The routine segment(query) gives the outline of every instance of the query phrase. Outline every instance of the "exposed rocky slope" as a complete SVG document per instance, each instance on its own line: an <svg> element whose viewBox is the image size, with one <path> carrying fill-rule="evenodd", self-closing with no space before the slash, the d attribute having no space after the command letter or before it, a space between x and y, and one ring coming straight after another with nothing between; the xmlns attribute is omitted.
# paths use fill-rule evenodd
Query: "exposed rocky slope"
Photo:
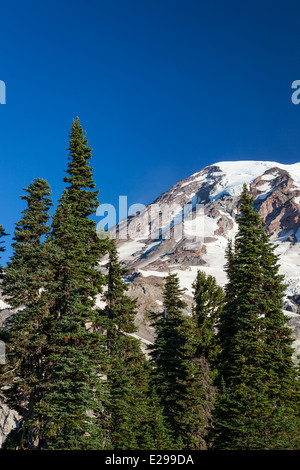
<svg viewBox="0 0 300 470"><path fill-rule="evenodd" d="M13 429L17 426L19 419L19 417L16 411L12 410L9 409L6 404L2 403L0 403L0 450L1 448L3 443L10 432Z"/></svg>
<svg viewBox="0 0 300 470"><path fill-rule="evenodd" d="M18 422L19 418L18 413L14 410L9 409L7 405L2 401L0 396L0 450L2 445L10 431L15 428ZM16 311L11 309L5 298L1 294L0 290L0 328L2 327L6 319ZM5 359L5 347L3 351L4 355L4 361ZM1 362L0 365L1 368Z"/></svg>

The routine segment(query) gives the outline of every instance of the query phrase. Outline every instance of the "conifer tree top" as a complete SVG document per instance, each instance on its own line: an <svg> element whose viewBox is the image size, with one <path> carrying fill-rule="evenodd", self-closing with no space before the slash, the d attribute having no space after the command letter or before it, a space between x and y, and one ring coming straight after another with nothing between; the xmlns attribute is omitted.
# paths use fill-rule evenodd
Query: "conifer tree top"
<svg viewBox="0 0 300 470"><path fill-rule="evenodd" d="M79 189L84 188L93 189L95 188L95 184L92 173L92 169L89 165L89 161L92 157L92 150L88 145L88 139L86 139L86 134L81 125L78 117L72 121L71 133L69 133L70 141L68 150L69 152L69 158L68 167L66 171L69 176L64 178L64 182L69 183L75 189Z"/></svg>

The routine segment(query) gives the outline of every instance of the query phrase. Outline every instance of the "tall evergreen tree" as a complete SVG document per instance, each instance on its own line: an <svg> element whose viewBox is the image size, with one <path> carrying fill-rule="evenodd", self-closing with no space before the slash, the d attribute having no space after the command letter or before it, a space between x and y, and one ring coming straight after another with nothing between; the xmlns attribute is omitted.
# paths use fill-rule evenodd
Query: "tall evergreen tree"
<svg viewBox="0 0 300 470"><path fill-rule="evenodd" d="M133 334L138 330L135 324L136 308L136 301L126 294L128 287L123 278L128 271L120 263L115 241L111 239L109 254L107 292L105 294L106 306L103 311L105 321L101 323L106 327L107 335L107 345L110 357L107 373L107 377L110 394L110 403L108 410L110 417L110 439L113 449L134 449L138 450L153 449L154 443L153 429L151 427L151 404L149 387L150 369L145 356L141 349L140 341Z"/></svg>
<svg viewBox="0 0 300 470"><path fill-rule="evenodd" d="M267 232L263 221L253 206L253 201L245 184L241 196L240 213L238 220L238 231L234 245L227 250L227 263L228 283L226 287L226 300L219 326L220 353L218 360L219 375L218 380L219 392L215 414L214 449L252 450L281 449L299 449L299 385L296 368L292 361L293 351L291 333L286 324L286 319L282 310L282 301L285 289L283 276L279 274L279 262L270 239L271 234Z"/></svg>
<svg viewBox="0 0 300 470"><path fill-rule="evenodd" d="M15 307L30 304L39 298L40 290L44 285L48 278L48 264L44 265L44 261L48 263L47 253L44 253L45 248L44 243L50 230L49 219L50 217L48 211L53 204L50 198L51 190L47 181L38 177L30 184L28 188L24 188L25 194L20 197L27 202L27 208L22 212L23 216L16 226L12 245L13 251L13 255L11 260L7 265L5 272L5 278L3 284L4 294L8 296L10 304Z"/></svg>
<svg viewBox="0 0 300 470"><path fill-rule="evenodd" d="M127 295L128 287L124 280L124 276L128 273L127 269L121 265L118 254L115 240L110 240L109 253L109 261L107 267L108 274L107 277L107 289L105 296L106 306L104 311L109 322L107 335L110 352L112 353L118 338L123 338L125 334L131 334L136 332L137 328L135 324L136 308L136 301Z"/></svg>
<svg viewBox="0 0 300 470"><path fill-rule="evenodd" d="M194 412L193 432L191 433L190 441L194 440L196 448L205 449L209 448L210 444L210 432L212 424L212 413L216 389L213 383L218 349L216 335L216 329L222 309L224 301L224 296L223 289L217 283L215 278L211 275L207 275L202 271L198 270L196 278L193 284L194 294L194 300L191 324L189 328L190 332L189 344L191 349L189 362L193 381L197 378L198 382L191 386L190 388L198 399L198 406L197 413Z"/></svg>
<svg viewBox="0 0 300 470"><path fill-rule="evenodd" d="M48 211L52 204L50 197L51 192L49 184L45 180L38 178L31 183L22 197L27 203L27 208L22 212L23 216L16 226L13 245L13 255L6 268L3 286L3 291L11 305L18 308L16 312L10 316L2 333L7 345L7 360L1 375L0 380L5 400L21 415L21 421L18 429L8 441L12 448L35 448L37 435L36 436L35 408L43 394L41 382L44 374L44 359L46 347L45 324L48 313L48 306L40 292L45 289L53 274L51 266L52 254L46 238L50 231Z"/></svg>
<svg viewBox="0 0 300 470"><path fill-rule="evenodd" d="M195 283L198 293L198 304L197 315L190 317L183 314L183 310L186 304L182 299L184 290L180 288L180 282L177 274L169 274L166 280L163 293L164 301L164 312L159 315L154 315L154 324L156 336L154 345L150 347L153 367L153 386L157 394L163 414L172 433L173 441L178 449L203 450L208 448L208 417L211 413L211 393L212 387L208 362L204 353L210 349L209 342L213 342L208 332L209 326L201 324L200 313L200 273ZM209 312L214 313L212 307ZM219 302L216 298L215 305ZM203 338L201 347L201 337Z"/></svg>
<svg viewBox="0 0 300 470"><path fill-rule="evenodd" d="M207 437L206 437L208 396L207 377L208 373L205 361L198 353L198 337L197 326L193 319L189 317L184 317L184 321L180 328L180 333L185 337L184 356L184 363L186 371L186 376L184 382L185 390L181 397L182 412L178 414L178 423L180 423L180 440L182 449L197 450L203 450L207 448Z"/></svg>
<svg viewBox="0 0 300 470"><path fill-rule="evenodd" d="M186 358L186 344L187 340L183 332L185 320L183 316L182 311L186 304L182 299L183 291L180 287L179 279L177 274L168 273L163 291L164 307L164 313L154 316L155 340L154 344L149 347L153 372L153 378L152 382L167 423L172 431L174 441L178 441L182 435L182 418L184 410L183 402L187 392L186 383L188 372Z"/></svg>
<svg viewBox="0 0 300 470"><path fill-rule="evenodd" d="M196 278L193 284L194 295L193 318L196 324L197 340L197 356L204 356L211 364L215 361L217 350L217 344L216 329L223 306L224 302L224 293L222 288L217 284L216 280L213 276L204 274L206 273L198 269Z"/></svg>
<svg viewBox="0 0 300 470"><path fill-rule="evenodd" d="M107 388L103 373L107 356L103 336L97 325L98 317L96 306L96 295L102 292L104 277L97 268L100 258L107 250L107 242L97 237L95 221L91 218L98 206L97 193L89 161L91 157L91 150L78 118L73 121L70 136L69 157L67 176L63 179L68 185L64 191L53 219L51 238L53 243L59 250L60 254L55 265L55 276L48 288L52 299L48 323L47 338L49 349L46 359L45 399L40 403L38 411L42 425L41 434L41 448L46 449L72 450L103 449L107 442L105 404L107 397Z"/></svg>

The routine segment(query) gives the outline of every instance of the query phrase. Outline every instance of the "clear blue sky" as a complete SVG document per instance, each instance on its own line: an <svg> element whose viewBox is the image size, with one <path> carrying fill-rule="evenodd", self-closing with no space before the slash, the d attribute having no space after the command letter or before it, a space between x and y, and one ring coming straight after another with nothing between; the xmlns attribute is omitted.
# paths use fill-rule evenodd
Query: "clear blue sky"
<svg viewBox="0 0 300 470"><path fill-rule="evenodd" d="M78 114L93 151L92 164L101 202L117 205L119 195L128 195L128 203L150 203L162 192L181 179L212 163L223 160L254 159L293 163L300 160L300 107L291 103L291 83L300 78L300 2L296 1L244 0L63 0L18 0L1 3L1 47L0 78L7 86L7 103L0 106L1 208L0 221L8 232L13 233L14 225L20 218L24 205L20 198L22 191L36 177L46 178L51 185L55 204L61 195L67 160L68 134L72 121Z"/></svg>

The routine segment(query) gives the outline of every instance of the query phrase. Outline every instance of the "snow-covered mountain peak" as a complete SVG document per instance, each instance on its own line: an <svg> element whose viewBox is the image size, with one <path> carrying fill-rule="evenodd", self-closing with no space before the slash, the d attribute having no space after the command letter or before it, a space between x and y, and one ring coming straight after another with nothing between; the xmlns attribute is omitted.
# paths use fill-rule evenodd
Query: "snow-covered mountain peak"
<svg viewBox="0 0 300 470"><path fill-rule="evenodd" d="M258 179L260 179L261 192L267 193L271 185L274 189L273 181L279 182L280 176L289 175L289 188L296 190L300 190L300 163L290 164L284 164L270 161L266 161L244 160L246 161L223 161L207 166L188 177L179 181L157 198L153 204L178 204L183 206L188 203L197 204L215 201L225 196L240 196L244 182L249 186Z"/></svg>
<svg viewBox="0 0 300 470"><path fill-rule="evenodd" d="M203 182L209 174L210 181L211 179L218 180L218 183L215 189L210 195L210 201L215 200L224 194L236 196L240 194L244 183L250 185L254 180L262 175L262 179L271 180L278 176L277 169L282 170L290 174L294 181L296 189L300 189L300 163L290 164L282 164L277 162L267 161L243 160L241 161L222 161L206 167L198 172L194 173L188 180L189 180L189 184L193 182ZM188 183L184 181L183 185L184 187Z"/></svg>
<svg viewBox="0 0 300 470"><path fill-rule="evenodd" d="M236 217L239 210L239 200L243 185L247 184L254 199L254 204L273 236L274 242L278 245L277 252L280 257L281 269L289 286L286 292L285 308L290 311L292 322L300 313L300 163L284 164L268 161L222 161L206 167L178 182L162 194L142 212L121 222L117 230L117 239L121 259L130 271L129 281L131 295L136 298L140 313L141 325L144 325L142 312L161 309L161 286L164 278L171 270L178 273L182 287L186 288L186 300L192 299L193 291L192 285L198 269L214 276L220 285L224 285L227 281L224 269L226 248L230 239L234 238L237 231ZM127 230L128 225L135 228L130 233L135 233L136 237L118 237L121 231ZM144 337L149 339L151 332L144 330ZM195 233L194 221L198 222ZM164 214L160 219L160 208ZM182 217L186 213L188 217ZM190 208L185 212L186 207Z"/></svg>

